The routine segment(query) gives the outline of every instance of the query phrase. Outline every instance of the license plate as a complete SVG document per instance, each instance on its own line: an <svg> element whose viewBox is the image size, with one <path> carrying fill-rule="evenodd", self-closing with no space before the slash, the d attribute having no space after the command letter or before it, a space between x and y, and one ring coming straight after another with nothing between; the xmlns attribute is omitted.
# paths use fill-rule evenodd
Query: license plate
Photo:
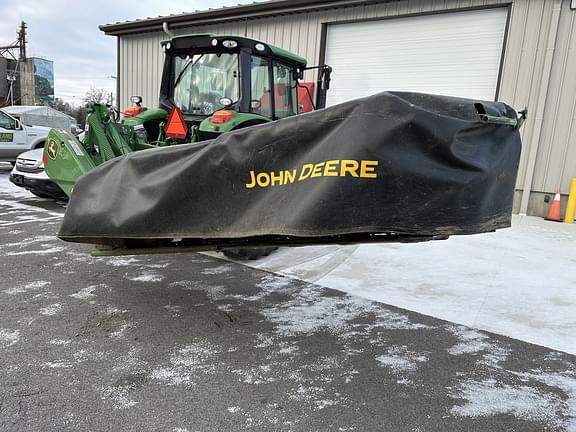
<svg viewBox="0 0 576 432"><path fill-rule="evenodd" d="M22 185L24 182L24 177L21 175L19 175L15 174L14 176L13 174L13 179L14 183L18 185Z"/></svg>

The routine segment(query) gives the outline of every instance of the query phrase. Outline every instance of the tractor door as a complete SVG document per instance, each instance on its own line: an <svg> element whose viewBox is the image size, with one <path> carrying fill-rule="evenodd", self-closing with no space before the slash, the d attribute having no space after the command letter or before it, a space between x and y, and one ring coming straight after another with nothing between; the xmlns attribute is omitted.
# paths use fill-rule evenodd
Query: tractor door
<svg viewBox="0 0 576 432"><path fill-rule="evenodd" d="M293 67L281 63L275 60L253 55L251 57L251 112L274 120L292 116L298 113L297 107L298 107L296 83L294 71Z"/></svg>

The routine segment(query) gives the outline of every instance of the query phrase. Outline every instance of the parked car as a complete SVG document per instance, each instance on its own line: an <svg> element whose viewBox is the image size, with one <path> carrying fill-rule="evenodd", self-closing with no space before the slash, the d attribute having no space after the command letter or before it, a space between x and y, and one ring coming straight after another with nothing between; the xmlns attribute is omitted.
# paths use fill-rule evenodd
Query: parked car
<svg viewBox="0 0 576 432"><path fill-rule="evenodd" d="M39 148L33 150L27 151L19 155L16 159L15 165L10 174L9 178L12 183L18 186L26 189L36 196L43 198L50 198L55 199L68 200L67 196L58 185L50 180L44 170L43 157L43 148Z"/></svg>
<svg viewBox="0 0 576 432"><path fill-rule="evenodd" d="M24 124L0 109L0 162L10 162L14 164L18 156L25 151L32 149L43 148L47 135L51 128L40 126L32 126Z"/></svg>

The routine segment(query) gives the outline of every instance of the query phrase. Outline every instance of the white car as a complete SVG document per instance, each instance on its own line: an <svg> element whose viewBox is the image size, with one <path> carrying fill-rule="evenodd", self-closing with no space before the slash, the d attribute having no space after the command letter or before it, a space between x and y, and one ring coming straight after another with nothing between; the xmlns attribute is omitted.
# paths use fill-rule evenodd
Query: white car
<svg viewBox="0 0 576 432"><path fill-rule="evenodd" d="M24 124L10 115L0 109L0 162L10 162L14 164L18 155L28 150L43 147L47 136L51 128L40 126L31 126Z"/></svg>
<svg viewBox="0 0 576 432"><path fill-rule="evenodd" d="M17 157L15 165L12 170L9 179L13 184L26 189L36 196L44 198L49 198L67 200L67 196L58 185L49 179L44 169L43 159L43 147L37 149L28 151L21 154Z"/></svg>

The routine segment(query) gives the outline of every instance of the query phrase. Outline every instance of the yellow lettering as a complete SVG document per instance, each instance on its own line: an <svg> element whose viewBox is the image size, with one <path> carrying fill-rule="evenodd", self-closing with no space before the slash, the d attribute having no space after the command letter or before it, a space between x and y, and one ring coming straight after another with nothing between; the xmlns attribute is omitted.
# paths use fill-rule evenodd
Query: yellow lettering
<svg viewBox="0 0 576 432"><path fill-rule="evenodd" d="M374 161L362 160L361 162L360 173L360 177L365 178L375 178L378 176L375 172L375 170L378 165L378 161Z"/></svg>
<svg viewBox="0 0 576 432"><path fill-rule="evenodd" d="M270 183L270 176L266 173L259 173L256 178L256 179L258 186L263 187L267 187Z"/></svg>
<svg viewBox="0 0 576 432"><path fill-rule="evenodd" d="M285 184L292 183L293 183L296 177L296 173L297 171L295 169L291 171L286 170L284 171L285 183Z"/></svg>
<svg viewBox="0 0 576 432"><path fill-rule="evenodd" d="M377 178L377 168L380 161L372 160L330 160L323 162L318 162L314 164L303 164L298 177L298 169L264 172L249 171L250 182L244 185L248 190L257 186L264 188L271 186L290 184L295 182L297 177L299 182L311 178L322 177L349 176L359 178Z"/></svg>
<svg viewBox="0 0 576 432"><path fill-rule="evenodd" d="M359 167L358 161L354 160L341 160L340 176L346 176L346 174L350 174L349 175L354 177L358 177L358 175L357 171Z"/></svg>
<svg viewBox="0 0 576 432"><path fill-rule="evenodd" d="M337 168L336 168L339 162L339 160L330 160L325 162L324 171L323 176L338 176Z"/></svg>
<svg viewBox="0 0 576 432"><path fill-rule="evenodd" d="M308 178L312 172L314 165L312 164L304 164L302 167L301 173L298 179L298 181L302 181Z"/></svg>
<svg viewBox="0 0 576 432"><path fill-rule="evenodd" d="M311 178L315 177L319 177L322 176L322 169L325 163L323 162L321 162L314 165L314 168L311 175L310 176Z"/></svg>
<svg viewBox="0 0 576 432"><path fill-rule="evenodd" d="M282 185L283 183L283 178L284 178L282 170L277 176L273 171L270 173L271 181L271 186L277 185L275 184Z"/></svg>
<svg viewBox="0 0 576 432"><path fill-rule="evenodd" d="M246 188L251 189L249 188L254 188L256 184L255 175L254 171L250 171L250 174L251 182L246 184Z"/></svg>

